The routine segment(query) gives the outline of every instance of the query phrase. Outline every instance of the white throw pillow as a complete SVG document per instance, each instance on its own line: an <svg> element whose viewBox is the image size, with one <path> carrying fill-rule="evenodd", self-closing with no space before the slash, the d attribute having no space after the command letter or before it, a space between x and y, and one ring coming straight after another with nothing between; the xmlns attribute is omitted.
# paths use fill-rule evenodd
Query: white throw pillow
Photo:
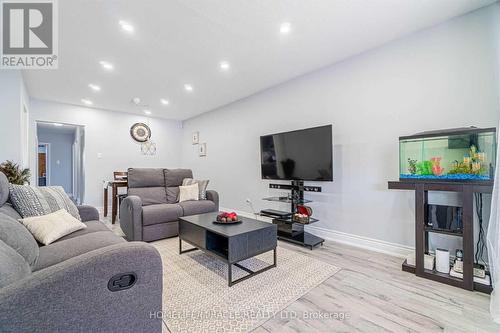
<svg viewBox="0 0 500 333"><path fill-rule="evenodd" d="M36 240L45 245L50 244L60 238L78 230L86 228L87 226L74 217L65 210L63 209L46 215L30 217L18 220L32 233Z"/></svg>
<svg viewBox="0 0 500 333"><path fill-rule="evenodd" d="M179 202L194 200L198 200L199 198L199 187L197 183L196 183L192 185L183 186L179 186Z"/></svg>

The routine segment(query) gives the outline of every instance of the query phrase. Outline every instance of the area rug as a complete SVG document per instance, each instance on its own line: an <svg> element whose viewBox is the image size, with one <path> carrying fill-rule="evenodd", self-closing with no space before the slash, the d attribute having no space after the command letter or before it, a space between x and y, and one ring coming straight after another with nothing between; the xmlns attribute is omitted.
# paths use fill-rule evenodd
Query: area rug
<svg viewBox="0 0 500 333"><path fill-rule="evenodd" d="M160 251L163 263L164 284L163 297L163 320L171 333L186 332L247 332L252 330L274 316L290 304L337 272L339 268L295 251L278 246L277 255L277 267L273 268L230 287L227 284L227 265L222 261L198 251L178 255L178 238L172 238L151 243ZM273 256L271 252L240 262L245 267L255 270L272 263ZM233 266L233 280L248 274L245 271ZM183 249L189 248L188 244L183 245Z"/></svg>

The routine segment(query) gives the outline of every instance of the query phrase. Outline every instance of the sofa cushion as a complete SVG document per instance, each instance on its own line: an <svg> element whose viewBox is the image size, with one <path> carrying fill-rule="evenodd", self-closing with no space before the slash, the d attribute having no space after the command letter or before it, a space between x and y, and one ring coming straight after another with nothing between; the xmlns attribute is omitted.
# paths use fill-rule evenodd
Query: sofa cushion
<svg viewBox="0 0 500 333"><path fill-rule="evenodd" d="M87 228L76 231L59 239L53 243L65 240L96 232L103 231L110 231L110 229L104 225L105 224L99 221L88 221L83 223L87 226Z"/></svg>
<svg viewBox="0 0 500 333"><path fill-rule="evenodd" d="M5 203L4 205L0 207L0 213L2 213L11 217L16 220L21 219L22 217L14 208L10 203Z"/></svg>
<svg viewBox="0 0 500 333"><path fill-rule="evenodd" d="M65 192L61 186L56 186L38 187L27 185L21 185L9 184L10 194L10 200L14 207L23 218L35 216L41 216L56 212L61 209L65 210L77 219L81 221L78 209L74 203Z"/></svg>
<svg viewBox="0 0 500 333"><path fill-rule="evenodd" d="M167 203L171 204L176 203L179 201L179 194L180 190L179 187L168 187L166 188L167 198Z"/></svg>
<svg viewBox="0 0 500 333"><path fill-rule="evenodd" d="M144 188L128 188L128 195L133 195L137 196L141 198L142 204L144 206L154 205L159 204L163 204L167 203L167 195L165 187L148 187Z"/></svg>
<svg viewBox="0 0 500 333"><path fill-rule="evenodd" d="M181 186L184 178L193 178L191 169L165 169L164 171L167 196L167 203L177 203L179 198L179 186Z"/></svg>
<svg viewBox="0 0 500 333"><path fill-rule="evenodd" d="M30 266L34 266L35 263L39 255L39 248L37 242L29 231L19 222L6 214L0 213L0 240L19 253Z"/></svg>
<svg viewBox="0 0 500 333"><path fill-rule="evenodd" d="M160 187L165 187L165 178L163 169L157 168L128 168L128 188Z"/></svg>
<svg viewBox="0 0 500 333"><path fill-rule="evenodd" d="M181 186L184 179L185 178L193 178L192 170L188 169L166 169L164 170L165 178L165 185L168 187L176 187Z"/></svg>
<svg viewBox="0 0 500 333"><path fill-rule="evenodd" d="M4 287L16 281L23 279L31 273L31 270L28 264L21 255L9 246L0 240L0 288Z"/></svg>
<svg viewBox="0 0 500 333"><path fill-rule="evenodd" d="M7 178L4 173L0 172L0 206L4 205L7 201L9 197L9 182Z"/></svg>
<svg viewBox="0 0 500 333"><path fill-rule="evenodd" d="M143 207L142 213L143 221L143 225L151 225L155 224L168 222L175 221L183 214L183 210L180 205L176 204L160 204L156 205L152 205Z"/></svg>
<svg viewBox="0 0 500 333"><path fill-rule="evenodd" d="M55 242L49 245L40 247L40 254L37 262L33 270L36 271L91 251L107 246L125 242L124 239L116 235L111 231L100 231L87 234L81 236Z"/></svg>
<svg viewBox="0 0 500 333"><path fill-rule="evenodd" d="M195 215L200 214L211 212L213 212L216 210L216 206L214 202L207 200L200 200L198 201L189 201L181 202L180 201L179 206L181 206L183 210L183 216Z"/></svg>

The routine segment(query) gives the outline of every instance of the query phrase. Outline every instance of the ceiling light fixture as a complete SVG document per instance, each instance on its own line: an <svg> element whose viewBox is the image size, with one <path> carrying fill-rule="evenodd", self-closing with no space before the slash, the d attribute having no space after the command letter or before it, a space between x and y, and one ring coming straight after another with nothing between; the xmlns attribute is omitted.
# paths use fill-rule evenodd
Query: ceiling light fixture
<svg viewBox="0 0 500 333"><path fill-rule="evenodd" d="M184 84L184 89L188 92L192 92L193 90L193 86L189 84Z"/></svg>
<svg viewBox="0 0 500 333"><path fill-rule="evenodd" d="M285 35L290 33L291 31L291 23L287 22L283 22L282 24L281 22L280 28L279 30L281 34Z"/></svg>
<svg viewBox="0 0 500 333"><path fill-rule="evenodd" d="M122 20L120 20L119 23L122 29L123 30L129 33L133 33L134 31L134 26L127 22Z"/></svg>
<svg viewBox="0 0 500 333"><path fill-rule="evenodd" d="M92 84L92 83L87 86L94 91L98 92L99 91L101 90L101 87L95 84Z"/></svg>
<svg viewBox="0 0 500 333"><path fill-rule="evenodd" d="M149 110L143 110L144 114L149 115L151 115L151 111Z"/></svg>
<svg viewBox="0 0 500 333"><path fill-rule="evenodd" d="M165 99L161 98L163 99L160 99L161 104L167 106L165 105L169 105L169 101Z"/></svg>
<svg viewBox="0 0 500 333"><path fill-rule="evenodd" d="M81 102L85 104L91 106L89 105L93 105L93 102L91 100L87 99L81 99Z"/></svg>
<svg viewBox="0 0 500 333"><path fill-rule="evenodd" d="M110 71L114 69L114 68L113 64L110 63L106 61L100 61L99 63L103 68L104 69Z"/></svg>
<svg viewBox="0 0 500 333"><path fill-rule="evenodd" d="M224 71L226 71L230 69L230 65L229 62L225 61L221 61L219 64L220 69Z"/></svg>

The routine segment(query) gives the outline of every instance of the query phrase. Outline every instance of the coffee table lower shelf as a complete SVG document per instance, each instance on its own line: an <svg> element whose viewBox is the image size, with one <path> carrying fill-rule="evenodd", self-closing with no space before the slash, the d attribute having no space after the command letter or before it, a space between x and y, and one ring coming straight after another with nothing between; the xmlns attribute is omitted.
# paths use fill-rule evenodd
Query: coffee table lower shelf
<svg viewBox="0 0 500 333"><path fill-rule="evenodd" d="M268 270L277 266L277 250L275 247L273 250L273 263L263 268L256 271L253 271L248 268L241 265L237 262L233 263L229 262L221 253L204 249L200 249L196 247L191 248L184 250L182 248L182 244L183 240L179 236L179 255L194 251L200 250L221 260L228 264L228 286L230 287L249 278L264 272ZM249 274L235 280L232 279L232 273L233 265L241 269ZM185 240L183 241L193 246L197 245Z"/></svg>

